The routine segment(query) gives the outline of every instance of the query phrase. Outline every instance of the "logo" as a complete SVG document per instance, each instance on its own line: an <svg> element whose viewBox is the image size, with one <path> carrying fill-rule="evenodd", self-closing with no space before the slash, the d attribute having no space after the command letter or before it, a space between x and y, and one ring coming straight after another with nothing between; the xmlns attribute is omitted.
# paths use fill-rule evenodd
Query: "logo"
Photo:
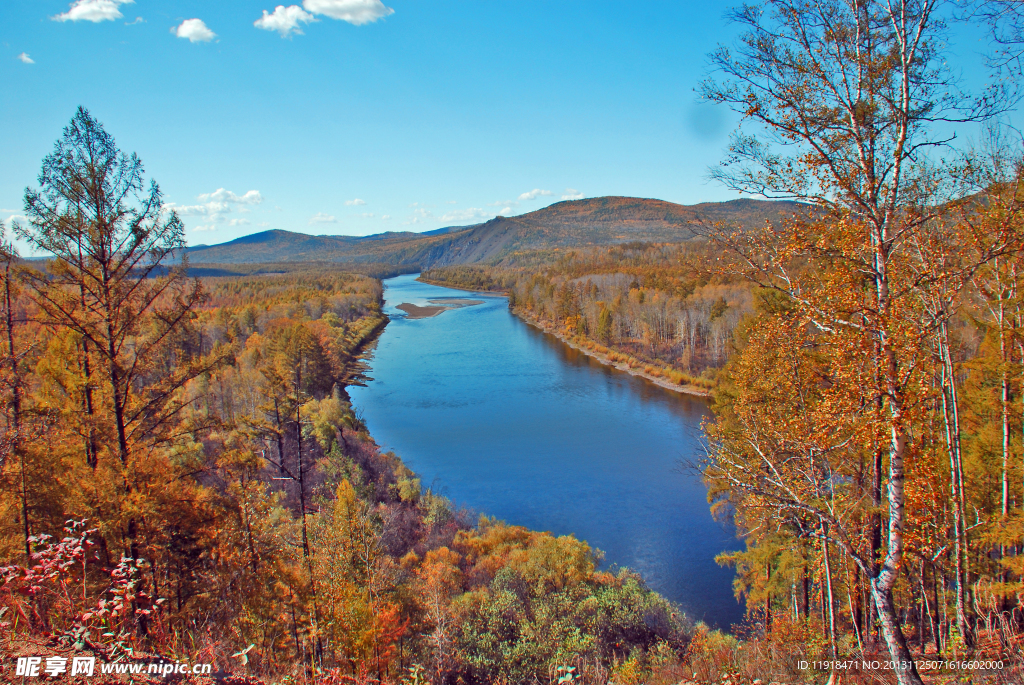
<svg viewBox="0 0 1024 685"><path fill-rule="evenodd" d="M69 663L68 658L57 656L47 657L18 657L16 665L16 675L24 677L56 676L68 673ZM70 661L70 676L79 675L92 676L95 668L95 657L73 657Z"/></svg>
<svg viewBox="0 0 1024 685"><path fill-rule="evenodd" d="M95 656L74 656L69 659L61 656L31 657L17 657L15 675L25 678L46 677L55 677L63 675L91 677L98 672L103 675L116 674L146 674L164 677L171 674L184 674L207 675L212 672L212 664L196 664L191 666L185 663L163 661L155 663L135 662L101 663L97 670Z"/></svg>

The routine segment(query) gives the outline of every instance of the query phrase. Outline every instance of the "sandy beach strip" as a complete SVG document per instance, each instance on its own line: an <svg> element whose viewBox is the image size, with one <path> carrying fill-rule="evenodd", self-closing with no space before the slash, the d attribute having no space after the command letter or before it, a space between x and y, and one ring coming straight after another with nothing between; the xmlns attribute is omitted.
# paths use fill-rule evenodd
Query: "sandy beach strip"
<svg viewBox="0 0 1024 685"><path fill-rule="evenodd" d="M434 317L447 310L483 304L486 302L482 300L470 300L454 298L437 298L428 300L433 306L421 306L409 303L403 303L396 306L396 308L406 312L408 319L418 319Z"/></svg>
<svg viewBox="0 0 1024 685"><path fill-rule="evenodd" d="M398 304L396 308L406 312L408 319L415 319L428 318L436 316L450 308L442 306L431 306L423 307L408 303Z"/></svg>

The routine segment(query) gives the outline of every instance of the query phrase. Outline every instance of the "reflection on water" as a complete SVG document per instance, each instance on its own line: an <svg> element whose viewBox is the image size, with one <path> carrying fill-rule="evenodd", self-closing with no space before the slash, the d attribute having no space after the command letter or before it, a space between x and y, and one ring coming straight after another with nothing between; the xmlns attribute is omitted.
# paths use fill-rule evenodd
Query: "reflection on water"
<svg viewBox="0 0 1024 685"><path fill-rule="evenodd" d="M716 554L739 547L731 532L710 517L705 489L699 478L680 472L679 461L698 457L700 423L708 409L701 399L682 396L603 365L509 315L505 298L487 297L415 282L413 275L386 280L386 310L392 320L381 337L370 363L373 380L364 388L350 388L350 394L376 440L387 449L394 449L424 480L462 506L523 526L580 537L605 553L605 565L625 565L642 573L652 587L682 606L691 616L724 627L740 620L742 612L731 590L732 572L713 563ZM409 319L394 305L404 303L425 304L432 298L484 299L481 305L448 310L433 318Z"/></svg>

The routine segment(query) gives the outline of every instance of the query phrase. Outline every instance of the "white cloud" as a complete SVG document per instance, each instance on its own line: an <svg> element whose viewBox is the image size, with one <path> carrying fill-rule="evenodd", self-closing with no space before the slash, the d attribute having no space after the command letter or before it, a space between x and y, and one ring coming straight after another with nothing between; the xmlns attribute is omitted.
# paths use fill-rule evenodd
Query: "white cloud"
<svg viewBox="0 0 1024 685"><path fill-rule="evenodd" d="M278 5L272 14L263 9L263 16L254 22L255 27L266 30L277 31L282 38L289 37L293 34L304 35L299 23L308 23L317 21L315 17L297 5L288 6Z"/></svg>
<svg viewBox="0 0 1024 685"><path fill-rule="evenodd" d="M532 190L521 194L518 199L521 201L535 200L538 196L550 196L554 194L548 190L536 189Z"/></svg>
<svg viewBox="0 0 1024 685"><path fill-rule="evenodd" d="M512 213L513 210L512 207L505 207L498 212L499 215L503 215L506 216Z"/></svg>
<svg viewBox="0 0 1024 685"><path fill-rule="evenodd" d="M392 218L391 215L382 215L381 219L386 221Z"/></svg>
<svg viewBox="0 0 1024 685"><path fill-rule="evenodd" d="M168 203L164 205L164 209L174 210L180 216L210 216L219 214L230 210L230 206L226 203L220 202L207 202L209 203L194 205L178 205L174 203Z"/></svg>
<svg viewBox="0 0 1024 685"><path fill-rule="evenodd" d="M583 198L583 193L575 189L570 188L566 188L565 193L561 197L562 200L577 200Z"/></svg>
<svg viewBox="0 0 1024 685"><path fill-rule="evenodd" d="M319 224L330 223L338 223L335 217L322 212L318 212L309 219L309 225Z"/></svg>
<svg viewBox="0 0 1024 685"><path fill-rule="evenodd" d="M452 205L457 204L457 201L453 200L449 200L451 201L447 201L446 204L450 204Z"/></svg>
<svg viewBox="0 0 1024 685"><path fill-rule="evenodd" d="M373 22L394 13L393 9L385 6L380 0L303 0L303 7L310 12L345 21L357 26Z"/></svg>
<svg viewBox="0 0 1024 685"><path fill-rule="evenodd" d="M490 215L482 209L478 208L468 208L463 210L454 210L447 213L440 217L441 221L466 221L484 218Z"/></svg>
<svg viewBox="0 0 1024 685"><path fill-rule="evenodd" d="M201 225L195 227L192 229L194 232L198 232L211 231L216 230L216 225Z"/></svg>
<svg viewBox="0 0 1024 685"><path fill-rule="evenodd" d="M0 226L4 227L9 230L12 229L14 223L16 222L22 225L27 225L29 222L26 216L18 214L14 214L6 219L6 221L0 221Z"/></svg>
<svg viewBox="0 0 1024 685"><path fill-rule="evenodd" d="M356 198L356 199L345 201L345 206L359 206L366 205L366 202L364 200Z"/></svg>
<svg viewBox="0 0 1024 685"><path fill-rule="evenodd" d="M26 52L22 52L15 58L26 64L33 64L35 63Z"/></svg>
<svg viewBox="0 0 1024 685"><path fill-rule="evenodd" d="M204 202L209 201L225 203L248 204L260 204L263 200L261 193L257 190L251 190L240 196L223 188L220 188L211 193L200 194L197 199Z"/></svg>
<svg viewBox="0 0 1024 685"><path fill-rule="evenodd" d="M207 225L193 230L213 230L213 225L225 223L229 226L240 226L250 223L245 219L227 219L224 214L236 211L244 213L249 211L247 205L261 204L263 198L259 191L251 190L242 195L238 195L221 187L214 192L201 194L196 197L202 204L186 205L179 205L175 203L166 203L163 208L166 212L172 210L182 217L195 216L203 217Z"/></svg>
<svg viewBox="0 0 1024 685"><path fill-rule="evenodd" d="M137 16L132 22L125 22L124 24L127 26L143 23L146 23L146 19L145 21L141 16Z"/></svg>
<svg viewBox="0 0 1024 685"><path fill-rule="evenodd" d="M366 218L374 218L376 214L372 213L361 213L359 216Z"/></svg>
<svg viewBox="0 0 1024 685"><path fill-rule="evenodd" d="M188 39L191 43L202 42L208 42L216 38L216 34L206 26L202 20L197 18L184 20L180 25L171 28L171 32L180 38Z"/></svg>
<svg viewBox="0 0 1024 685"><path fill-rule="evenodd" d="M510 200L504 200L502 201L497 201L488 203L488 206L496 207L507 206L517 206L518 202Z"/></svg>
<svg viewBox="0 0 1024 685"><path fill-rule="evenodd" d="M77 0L71 4L67 12L51 17L57 21L85 21L98 22L119 19L123 17L118 7L123 4L133 4L134 0Z"/></svg>
<svg viewBox="0 0 1024 685"><path fill-rule="evenodd" d="M403 225L424 223L426 221L434 221L438 219L431 210L423 208L414 209L414 210L408 221L403 222ZM409 207L415 207L418 203L412 203Z"/></svg>
<svg viewBox="0 0 1024 685"><path fill-rule="evenodd" d="M259 227L266 227L270 226L270 223L268 222L260 222L256 224Z"/></svg>

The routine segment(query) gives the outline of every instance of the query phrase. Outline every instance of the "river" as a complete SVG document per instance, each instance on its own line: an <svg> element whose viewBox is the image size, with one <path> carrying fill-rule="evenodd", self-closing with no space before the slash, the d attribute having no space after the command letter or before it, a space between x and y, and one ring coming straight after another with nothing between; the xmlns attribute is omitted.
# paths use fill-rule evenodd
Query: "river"
<svg viewBox="0 0 1024 685"><path fill-rule="evenodd" d="M509 314L504 297L478 295L417 282L413 274L385 280L385 312L392 318L371 354L368 386L348 388L354 405L379 445L394 451L433 488L460 506L529 528L574 535L605 553L603 566L625 566L640 572L651 587L681 606L690 617L724 629L742 619L742 609L732 593L733 569L718 567L713 557L740 546L729 528L711 519L701 479L680 469L680 461L698 456L700 423L709 410L702 399L681 395L601 364ZM439 298L485 301L481 304L448 310L433 318L411 319L395 305L406 303L426 307Z"/></svg>

